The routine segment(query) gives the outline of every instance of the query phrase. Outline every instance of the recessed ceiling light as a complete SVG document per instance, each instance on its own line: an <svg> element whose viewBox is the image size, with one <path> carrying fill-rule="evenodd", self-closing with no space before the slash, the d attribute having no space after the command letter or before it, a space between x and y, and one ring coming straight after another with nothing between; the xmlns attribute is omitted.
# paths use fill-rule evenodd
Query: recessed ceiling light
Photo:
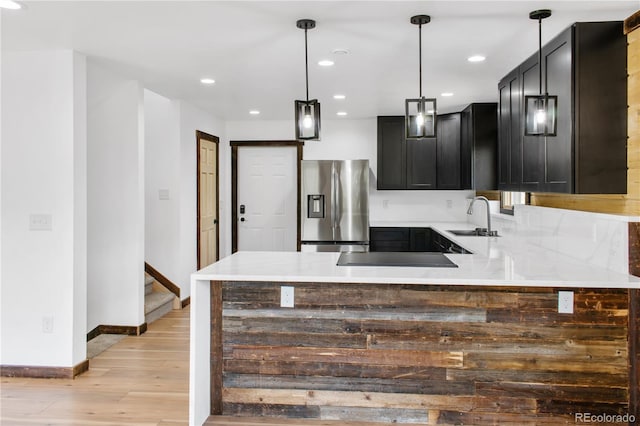
<svg viewBox="0 0 640 426"><path fill-rule="evenodd" d="M341 48L337 48L332 51L333 54L340 55L344 55L349 54L349 50L347 49Z"/></svg>
<svg viewBox="0 0 640 426"><path fill-rule="evenodd" d="M486 59L485 56L479 55L473 55L466 59L470 62L481 62L485 60Z"/></svg>
<svg viewBox="0 0 640 426"><path fill-rule="evenodd" d="M203 78L200 80L202 84L205 84L210 85L215 83L215 80L211 78Z"/></svg>
<svg viewBox="0 0 640 426"><path fill-rule="evenodd" d="M22 5L14 1L10 0L0 0L0 8L7 9L17 10L22 8Z"/></svg>
<svg viewBox="0 0 640 426"><path fill-rule="evenodd" d="M441 96L445 97L449 97L453 96L453 93L449 92L443 92L445 93L441 93Z"/></svg>
<svg viewBox="0 0 640 426"><path fill-rule="evenodd" d="M318 62L318 65L325 67L332 66L334 65L334 62L330 60L322 60Z"/></svg>
<svg viewBox="0 0 640 426"><path fill-rule="evenodd" d="M341 94L337 94L333 95L333 98L337 100L343 100L347 97L345 95Z"/></svg>
<svg viewBox="0 0 640 426"><path fill-rule="evenodd" d="M339 116L346 116L347 114L347 112L341 111L340 111L336 113Z"/></svg>
<svg viewBox="0 0 640 426"><path fill-rule="evenodd" d="M254 115L259 115L260 113L260 111L258 110L251 110L250 109L249 114Z"/></svg>

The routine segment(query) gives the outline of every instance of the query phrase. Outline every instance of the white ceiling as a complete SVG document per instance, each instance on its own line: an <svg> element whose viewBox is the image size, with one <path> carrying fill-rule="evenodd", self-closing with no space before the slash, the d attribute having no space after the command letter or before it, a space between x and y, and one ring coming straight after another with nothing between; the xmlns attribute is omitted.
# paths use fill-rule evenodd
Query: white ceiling
<svg viewBox="0 0 640 426"><path fill-rule="evenodd" d="M408 21L415 14L431 14L431 23L423 27L423 94L438 97L438 112L457 111L471 102L497 101L497 81L537 49L537 22L528 18L529 11L548 7L554 14L543 22L543 43L575 21L623 20L640 9L640 1L307 1L84 1L25 1L26 8L18 11L2 10L1 41L3 51L61 48L75 49L116 70L141 81L145 87L165 96L185 100L228 120L292 119L294 99L304 99L304 32L295 26L296 19L309 18L317 20L317 27L309 31L310 97L320 99L323 118L334 118L337 111L347 111L349 119L404 114L404 98L418 96L418 28ZM473 64L465 59L472 54L486 55L486 62ZM328 68L318 67L317 61L325 58L335 60L335 66ZM198 80L207 76L217 80L213 86L203 86ZM331 52L337 48L349 49L349 55L336 55ZM336 101L331 97L336 93L346 94L346 100ZM262 112L257 118L248 114L251 108ZM454 97L442 98L441 92L454 92Z"/></svg>

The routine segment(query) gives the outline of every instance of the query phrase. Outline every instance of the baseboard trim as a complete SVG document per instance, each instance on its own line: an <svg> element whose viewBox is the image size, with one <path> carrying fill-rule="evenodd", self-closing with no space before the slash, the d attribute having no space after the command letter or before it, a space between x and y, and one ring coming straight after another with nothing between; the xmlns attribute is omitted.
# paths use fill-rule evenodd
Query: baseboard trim
<svg viewBox="0 0 640 426"><path fill-rule="evenodd" d="M184 308L190 304L190 296L181 301L181 307Z"/></svg>
<svg viewBox="0 0 640 426"><path fill-rule="evenodd" d="M175 284L152 266L145 262L145 272L151 276L157 281L165 287L179 299L180 299L180 287Z"/></svg>
<svg viewBox="0 0 640 426"><path fill-rule="evenodd" d="M102 334L119 334L135 336L139 336L147 331L147 324L146 322L138 326L107 325L100 325L96 327L87 334L87 341L88 341Z"/></svg>
<svg viewBox="0 0 640 426"><path fill-rule="evenodd" d="M88 359L72 367L58 367L36 366L18 366L4 365L0 366L0 376L5 377L32 378L48 378L73 379L77 376L89 370L89 361Z"/></svg>

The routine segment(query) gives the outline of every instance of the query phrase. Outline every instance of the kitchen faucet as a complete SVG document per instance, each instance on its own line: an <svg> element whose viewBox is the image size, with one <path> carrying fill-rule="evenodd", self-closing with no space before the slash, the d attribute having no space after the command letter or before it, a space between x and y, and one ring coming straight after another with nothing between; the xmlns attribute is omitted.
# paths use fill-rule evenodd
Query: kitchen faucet
<svg viewBox="0 0 640 426"><path fill-rule="evenodd" d="M486 231L480 228L476 230L480 233L485 233L482 231L485 231L487 236L497 236L497 231L491 231L491 220L489 202L487 198L483 196L477 196L472 199L466 214L471 215L473 212L473 205L475 201L480 200L484 201L486 205L487 223L487 227Z"/></svg>

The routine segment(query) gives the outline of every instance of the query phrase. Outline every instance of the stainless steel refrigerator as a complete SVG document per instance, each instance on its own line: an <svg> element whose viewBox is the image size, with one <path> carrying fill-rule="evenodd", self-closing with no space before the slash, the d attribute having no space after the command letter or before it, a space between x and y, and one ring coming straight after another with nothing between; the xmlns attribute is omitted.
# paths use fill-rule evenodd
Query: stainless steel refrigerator
<svg viewBox="0 0 640 426"><path fill-rule="evenodd" d="M303 160L301 180L301 237L302 251L368 251L369 243L369 160Z"/></svg>

